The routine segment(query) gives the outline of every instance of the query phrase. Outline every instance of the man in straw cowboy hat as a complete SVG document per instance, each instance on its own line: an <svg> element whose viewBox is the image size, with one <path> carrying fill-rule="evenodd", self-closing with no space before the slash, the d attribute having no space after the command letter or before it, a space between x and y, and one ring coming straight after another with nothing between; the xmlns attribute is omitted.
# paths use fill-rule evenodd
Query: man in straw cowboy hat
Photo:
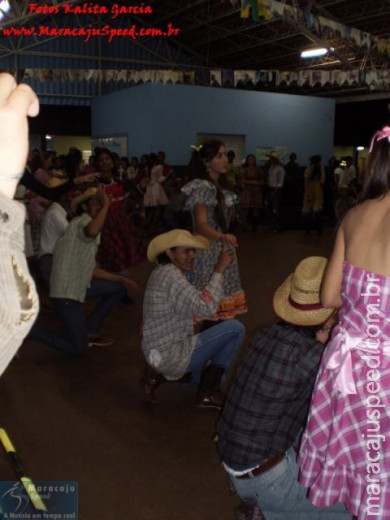
<svg viewBox="0 0 390 520"><path fill-rule="evenodd" d="M221 408L223 400L220 388L224 373L229 369L237 354L244 335L244 326L238 320L228 320L221 322L198 334L194 334L194 322L212 317L223 294L222 282L223 274L233 260L233 253L229 250L222 251L208 285L199 291L187 281L186 276L193 268L196 249L209 249L209 241L204 237L196 236L185 230L175 229L157 236L150 242L147 252L148 260L158 264L149 277L144 297L142 349L147 363L147 367L143 381L145 391L152 401L155 401L154 390L164 381L179 380L186 374L191 374L191 384L198 385L197 406L205 408Z"/></svg>
<svg viewBox="0 0 390 520"><path fill-rule="evenodd" d="M53 348L73 356L80 356L84 354L88 346L109 346L115 342L112 338L101 336L99 330L104 320L115 306L125 297L127 291L137 290L137 284L127 277L106 271L97 266L95 258L101 230L104 224L111 200L102 187L88 189L71 201L71 211L75 214L82 205L84 212L79 216L73 218L61 238L57 240L53 254L53 262L50 277L50 295L54 310L66 327L67 336L63 336L39 324L34 325L28 339L44 342ZM85 314L84 301L93 299L100 300L87 317Z"/></svg>
<svg viewBox="0 0 390 520"><path fill-rule="evenodd" d="M319 290L327 261L324 257L308 257L300 262L293 273L278 287L273 298L273 308L281 321L267 329L257 333L250 343L232 384L220 419L217 426L217 449L224 467L228 474L235 489L244 502L257 504L266 520L351 519L342 503L326 508L316 508L306 499L306 490L299 485L296 448L307 417L313 386L324 347L334 322L334 310L321 307Z"/></svg>

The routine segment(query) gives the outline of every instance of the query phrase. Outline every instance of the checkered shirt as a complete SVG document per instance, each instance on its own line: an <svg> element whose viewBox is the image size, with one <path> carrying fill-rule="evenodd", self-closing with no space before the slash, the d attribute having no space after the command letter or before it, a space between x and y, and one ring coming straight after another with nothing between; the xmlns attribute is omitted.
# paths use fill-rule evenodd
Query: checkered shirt
<svg viewBox="0 0 390 520"><path fill-rule="evenodd" d="M287 451L293 444L300 430L304 426L308 411L312 389L324 346L312 337L312 331L280 323L256 335L248 346L244 359L237 372L223 409L221 418L217 426L218 440L217 446L222 462L235 471L242 471L254 467L269 458Z"/></svg>
<svg viewBox="0 0 390 520"><path fill-rule="evenodd" d="M168 379L174 380L183 376L188 365L197 339L194 333L194 317L199 316L205 317L213 315L223 294L222 285L222 276L219 272L213 274L207 287L200 291L190 284L180 270L172 264L157 266L151 274L148 281L144 297L143 312L143 330L142 347L146 360Z"/></svg>
<svg viewBox="0 0 390 520"><path fill-rule="evenodd" d="M50 297L55 298L64 298L84 302L87 289L89 287L96 264L95 258L100 238L100 234L96 237L86 237L84 230L92 219L87 213L83 213L81 216L73 218L62 236L57 240L53 254L53 262L50 280Z"/></svg>

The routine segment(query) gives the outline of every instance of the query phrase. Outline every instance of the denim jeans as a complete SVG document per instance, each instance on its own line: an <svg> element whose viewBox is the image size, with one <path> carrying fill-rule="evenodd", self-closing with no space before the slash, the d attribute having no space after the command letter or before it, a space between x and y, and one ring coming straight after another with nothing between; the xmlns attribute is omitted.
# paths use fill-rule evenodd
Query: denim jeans
<svg viewBox="0 0 390 520"><path fill-rule="evenodd" d="M47 288L50 286L50 275L52 267L53 255L51 254L43 254L39 259L39 264L40 274Z"/></svg>
<svg viewBox="0 0 390 520"><path fill-rule="evenodd" d="M227 372L237 355L245 333L245 328L243 324L237 320L233 319L221 322L199 333L191 359L186 371L192 373L192 379L191 384L195 385L199 384L204 366L209 360L212 365L222 366Z"/></svg>
<svg viewBox="0 0 390 520"><path fill-rule="evenodd" d="M306 498L307 490L298 484L298 474L299 468L296 461L296 453L292 447L281 462L269 470L253 478L238 478L230 475L231 481L239 496L243 499L255 498L266 520L351 520L352 516L347 511L344 504L340 503L327 507L320 508L315 506Z"/></svg>
<svg viewBox="0 0 390 520"><path fill-rule="evenodd" d="M268 199L266 202L266 208L269 220L272 225L277 227L281 225L281 221L280 208L282 200L282 189L277 189L271 200L270 193L274 190L271 188L268 195Z"/></svg>
<svg viewBox="0 0 390 520"><path fill-rule="evenodd" d="M37 323L33 327L28 337L33 340L40 341L48 345L53 348L74 356L80 356L86 351L88 343L88 333L97 334L103 321L115 305L125 296L126 292L121 284L97 278L93 278L86 294L86 300L100 298L100 301L87 317L85 313L84 303L72 299L60 298L52 298L53 307L55 312L60 318L66 328L67 338Z"/></svg>

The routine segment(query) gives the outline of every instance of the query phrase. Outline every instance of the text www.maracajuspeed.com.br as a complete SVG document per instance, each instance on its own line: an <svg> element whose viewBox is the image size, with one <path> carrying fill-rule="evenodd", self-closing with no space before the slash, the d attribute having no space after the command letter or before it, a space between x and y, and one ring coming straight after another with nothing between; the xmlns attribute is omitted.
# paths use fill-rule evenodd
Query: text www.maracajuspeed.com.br
<svg viewBox="0 0 390 520"><path fill-rule="evenodd" d="M128 37L134 39L142 37L170 37L179 35L180 29L176 28L169 22L165 30L154 28L137 27L135 24L127 28L115 28L108 25L99 28L87 27L70 27L61 28L45 26L31 27L16 27L12 26L1 29L3 36L19 36L56 37L60 36L73 37L82 37L84 42L88 42L91 37L106 37L110 43L116 37Z"/></svg>

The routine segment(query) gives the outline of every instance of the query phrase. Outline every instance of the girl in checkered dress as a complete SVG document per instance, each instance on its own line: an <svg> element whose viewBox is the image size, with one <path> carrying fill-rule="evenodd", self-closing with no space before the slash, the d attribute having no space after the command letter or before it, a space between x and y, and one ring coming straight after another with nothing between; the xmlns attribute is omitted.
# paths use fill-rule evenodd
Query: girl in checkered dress
<svg viewBox="0 0 390 520"><path fill-rule="evenodd" d="M359 203L347 213L338 230L334 248L324 278L321 295L322 304L328 308L339 308L339 323L335 328L322 360L312 398L311 408L300 448L299 461L301 468L300 483L309 489L308 497L316 506L327 506L341 501L345 503L350 513L361 520L374 516L383 520L390 518L390 250L390 126L374 134Z"/></svg>

